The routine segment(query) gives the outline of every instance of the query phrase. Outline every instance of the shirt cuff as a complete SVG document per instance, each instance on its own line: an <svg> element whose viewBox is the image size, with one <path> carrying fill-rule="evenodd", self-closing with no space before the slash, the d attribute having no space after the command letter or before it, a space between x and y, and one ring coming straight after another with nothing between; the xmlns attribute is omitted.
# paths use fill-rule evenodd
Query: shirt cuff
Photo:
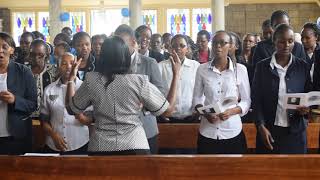
<svg viewBox="0 0 320 180"><path fill-rule="evenodd" d="M168 108L169 107L169 103L166 99L165 101L161 107L161 108L155 111L150 111L153 115L158 116L162 115Z"/></svg>
<svg viewBox="0 0 320 180"><path fill-rule="evenodd" d="M247 104L249 103L244 102L240 102L240 104L239 102L237 106L241 108L241 112L240 116L242 117L246 115L248 112L250 108L251 107Z"/></svg>

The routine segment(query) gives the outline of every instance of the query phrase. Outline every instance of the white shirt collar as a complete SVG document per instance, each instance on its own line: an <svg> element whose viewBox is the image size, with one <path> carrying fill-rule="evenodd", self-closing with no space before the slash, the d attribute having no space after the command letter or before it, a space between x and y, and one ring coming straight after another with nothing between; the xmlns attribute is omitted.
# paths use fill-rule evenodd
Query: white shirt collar
<svg viewBox="0 0 320 180"><path fill-rule="evenodd" d="M185 58L182 65L187 67L191 67L192 66L192 62L191 61L193 60L191 60L186 57Z"/></svg>
<svg viewBox="0 0 320 180"><path fill-rule="evenodd" d="M216 68L213 64L214 58L212 61L208 62L208 68L216 72L216 71L220 73L221 72L217 69ZM229 70L233 72L234 72L234 67L233 62L230 57L227 57L227 58L229 62L229 66L227 70Z"/></svg>
<svg viewBox="0 0 320 180"><path fill-rule="evenodd" d="M271 59L270 64L270 66L273 70L276 66L276 68L283 69L287 69L292 63L292 54L290 54L290 59L288 64L284 67L283 67L276 62L276 58L275 56L276 52L274 52Z"/></svg>
<svg viewBox="0 0 320 180"><path fill-rule="evenodd" d="M131 56L131 63L133 61L135 57L137 52L135 50Z"/></svg>

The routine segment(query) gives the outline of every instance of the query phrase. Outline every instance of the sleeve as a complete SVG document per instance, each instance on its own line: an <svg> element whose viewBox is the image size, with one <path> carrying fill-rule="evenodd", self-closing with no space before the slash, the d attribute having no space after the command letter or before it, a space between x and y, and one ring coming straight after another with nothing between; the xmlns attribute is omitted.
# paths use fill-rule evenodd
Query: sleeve
<svg viewBox="0 0 320 180"><path fill-rule="evenodd" d="M298 43L297 43L299 48L299 52L300 52L297 57L302 59L302 60L306 61L306 56L305 51L302 44Z"/></svg>
<svg viewBox="0 0 320 180"><path fill-rule="evenodd" d="M36 83L33 77L31 70L27 68L25 68L22 75L25 82L27 82L25 88L24 94L23 98L22 96L15 95L15 103L12 105L13 109L19 111L24 112L30 114L36 110L37 106L37 92Z"/></svg>
<svg viewBox="0 0 320 180"><path fill-rule="evenodd" d="M202 69L203 69L201 65L200 65L197 70L196 75L194 89L192 102L192 106L193 108L198 104L203 104L204 102L204 85L202 75L201 77Z"/></svg>
<svg viewBox="0 0 320 180"><path fill-rule="evenodd" d="M254 70L256 65L261 59L262 59L264 58L260 55L264 53L262 51L261 53L262 46L259 42L254 50L254 52L252 58L252 63Z"/></svg>
<svg viewBox="0 0 320 180"><path fill-rule="evenodd" d="M40 117L39 117L41 121L50 121L50 111L48 101L48 87L47 87L44 92L44 94L41 101L40 108Z"/></svg>
<svg viewBox="0 0 320 180"><path fill-rule="evenodd" d="M165 91L164 88L162 78L159 67L157 63L153 58L152 61L149 61L150 71L152 71L148 74L149 76L150 82L158 88L163 95Z"/></svg>
<svg viewBox="0 0 320 180"><path fill-rule="evenodd" d="M261 125L265 124L265 120L263 115L262 106L262 101L263 95L261 90L262 84L262 76L261 63L258 63L255 71L253 80L252 89L252 104L253 114L253 118L257 127Z"/></svg>
<svg viewBox="0 0 320 180"><path fill-rule="evenodd" d="M239 103L238 104L239 108L240 107L242 111L243 112L239 115L242 116L246 115L250 108L251 103L250 90L250 85L249 81L248 74L246 67L242 66L241 66L237 69L241 70L236 73L238 73L238 77L242 77L238 80L240 80L239 86L238 87L241 99Z"/></svg>
<svg viewBox="0 0 320 180"><path fill-rule="evenodd" d="M165 96L167 96L170 88L169 85L170 84L172 83L170 82L168 82L168 76L166 67L165 63L159 63L159 68L161 76L162 84L163 89L162 92Z"/></svg>
<svg viewBox="0 0 320 180"><path fill-rule="evenodd" d="M169 106L169 103L164 96L157 88L156 86L149 82L150 81L145 80L142 88L141 95L142 102L145 108L146 107L153 115L158 116L159 116L165 112Z"/></svg>
<svg viewBox="0 0 320 180"><path fill-rule="evenodd" d="M76 114L77 114L81 113L85 111L87 107L91 105L90 91L89 87L90 85L89 81L90 74L87 74L87 75L84 81L79 88L75 93L75 95L74 95L69 103L69 107L72 112Z"/></svg>

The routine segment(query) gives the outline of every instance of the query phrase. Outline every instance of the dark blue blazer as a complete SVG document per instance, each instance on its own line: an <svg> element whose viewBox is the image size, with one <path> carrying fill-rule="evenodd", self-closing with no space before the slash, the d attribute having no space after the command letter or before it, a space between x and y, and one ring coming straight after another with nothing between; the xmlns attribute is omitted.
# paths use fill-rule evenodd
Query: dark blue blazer
<svg viewBox="0 0 320 180"><path fill-rule="evenodd" d="M11 59L8 66L7 75L8 73L7 80L7 87L9 91L15 95L15 103L11 105L8 105L8 113L9 133L13 136L19 138L23 138L27 136L31 136L32 131L32 121L30 117L31 113L36 110L37 104L37 93L36 84L31 71L29 68L21 64L14 62Z"/></svg>
<svg viewBox="0 0 320 180"><path fill-rule="evenodd" d="M314 90L319 91L320 91L320 48L316 50L313 55L314 59L314 69L313 78L312 76L313 80Z"/></svg>
<svg viewBox="0 0 320 180"><path fill-rule="evenodd" d="M252 59L252 63L254 68L258 62L264 59L271 57L274 52L275 52L275 48L271 39L267 40L265 40L258 43L254 51ZM302 44L295 42L294 45L292 52L292 53L294 56L304 60L306 60L306 55L303 47Z"/></svg>
<svg viewBox="0 0 320 180"><path fill-rule="evenodd" d="M273 127L275 120L276 113L278 100L279 84L280 79L276 68L272 69L270 65L271 57L257 63L252 86L252 101L253 115L255 122L257 126L264 124L269 130ZM292 58L292 64L288 68L285 78L286 83L287 93L298 93L309 92L312 87L308 66L306 62L294 56ZM305 130L307 124L303 116L299 115L296 110L288 110L288 119L290 123L290 131L294 133L295 132L300 132Z"/></svg>

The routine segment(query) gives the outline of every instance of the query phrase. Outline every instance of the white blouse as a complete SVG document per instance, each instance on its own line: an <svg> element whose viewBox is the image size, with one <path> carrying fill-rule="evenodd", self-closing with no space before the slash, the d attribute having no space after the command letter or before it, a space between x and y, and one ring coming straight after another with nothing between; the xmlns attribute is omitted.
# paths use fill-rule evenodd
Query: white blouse
<svg viewBox="0 0 320 180"><path fill-rule="evenodd" d="M212 65L212 61L200 65L197 72L194 92L193 99L193 108L198 104L203 104L204 106L219 102L220 104L225 98L232 97L237 97L241 100L235 105L231 105L230 107L226 107L227 109L232 108L239 106L242 111L241 116L244 116L248 111L250 107L251 102L250 93L250 88L247 70L245 66L237 63L235 68L230 58L229 61L229 68L221 72ZM214 123L211 123L204 117L201 118L200 129L200 134L208 138L217 139L229 139L239 135L242 129L242 124L241 119L239 114L231 116L228 120L222 121L218 121Z"/></svg>

